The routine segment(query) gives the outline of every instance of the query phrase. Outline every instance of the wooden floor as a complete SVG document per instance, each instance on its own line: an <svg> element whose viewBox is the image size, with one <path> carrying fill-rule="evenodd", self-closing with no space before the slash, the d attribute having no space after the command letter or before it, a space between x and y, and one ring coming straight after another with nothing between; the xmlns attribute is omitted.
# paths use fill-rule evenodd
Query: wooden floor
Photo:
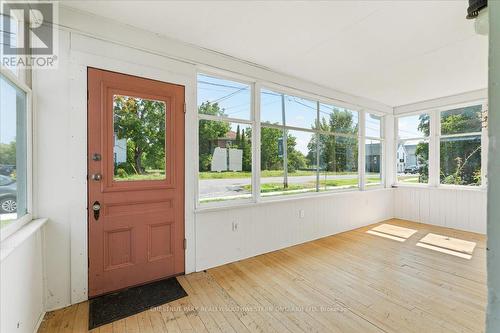
<svg viewBox="0 0 500 333"><path fill-rule="evenodd" d="M91 332L305 332L424 332L428 333L447 332L483 332L486 301L485 237L477 234L398 220L391 220L386 223L417 229L417 233L403 243L365 233L373 226L362 228L201 272L179 277L180 282L190 296L185 298L96 329ZM88 318L88 303L84 302L46 315L38 332L87 332ZM417 241L430 232L478 242L471 261L416 246Z"/></svg>

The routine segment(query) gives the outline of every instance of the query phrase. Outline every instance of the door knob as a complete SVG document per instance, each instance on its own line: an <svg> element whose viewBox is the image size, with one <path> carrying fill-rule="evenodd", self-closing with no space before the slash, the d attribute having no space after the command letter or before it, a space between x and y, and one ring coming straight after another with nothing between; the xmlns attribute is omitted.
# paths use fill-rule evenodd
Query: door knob
<svg viewBox="0 0 500 333"><path fill-rule="evenodd" d="M99 202L100 201L95 201L92 206L93 214L94 212L94 219L97 221L99 218L100 214L100 210L101 206Z"/></svg>
<svg viewBox="0 0 500 333"><path fill-rule="evenodd" d="M92 180L97 181L101 181L102 179L102 175L99 173L95 173L97 174L92 174L91 177Z"/></svg>

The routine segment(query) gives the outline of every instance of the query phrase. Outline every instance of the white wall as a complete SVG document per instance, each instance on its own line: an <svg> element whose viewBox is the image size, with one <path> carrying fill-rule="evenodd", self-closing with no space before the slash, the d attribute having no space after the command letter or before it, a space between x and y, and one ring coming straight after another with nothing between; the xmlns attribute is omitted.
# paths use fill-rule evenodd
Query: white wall
<svg viewBox="0 0 500 333"><path fill-rule="evenodd" d="M42 251L42 231L40 230L31 235L18 246L1 262L0 271L1 290L0 291L0 332L11 333L30 333L34 332L44 313L44 306L43 302L44 298Z"/></svg>
<svg viewBox="0 0 500 333"><path fill-rule="evenodd" d="M253 256L283 248L363 226L391 218L393 214L392 205L393 196L392 189L380 189L371 191L341 192L323 196L262 203L250 206L218 211L198 213L196 219L196 267L198 271ZM299 210L304 210L304 218L300 218ZM238 224L237 230L233 231L233 222Z"/></svg>
<svg viewBox="0 0 500 333"><path fill-rule="evenodd" d="M396 218L446 227L453 228L486 234L486 205L487 191L478 189L472 189L425 187L399 187L394 190L394 214Z"/></svg>
<svg viewBox="0 0 500 333"><path fill-rule="evenodd" d="M86 141L86 67L91 66L181 84L186 87L186 147L194 147L197 119L195 77L196 70L202 65L228 70L253 78L357 105L363 108L392 113L392 108L376 102L338 92L219 54L177 42L126 26L61 8L61 25L59 52L59 69L34 72L33 89L35 94L37 122L36 141L38 153L36 194L38 215L51 218L46 227L46 245L43 253L46 259L46 309L51 310L87 299ZM196 158L194 149L186 149L186 236L188 240L186 255L186 272L203 269L344 231L393 217L395 208L392 188L385 189L336 193L308 198L266 202L234 208L195 212ZM385 150L388 161L394 160L391 145L393 135L392 116L388 116L385 128L388 139ZM238 222L238 231L232 231L232 222ZM300 219L298 209L304 209L305 217ZM392 174L393 166L386 163L387 170Z"/></svg>
<svg viewBox="0 0 500 333"><path fill-rule="evenodd" d="M189 46L125 26L117 26L95 18L61 10L61 23L58 70L35 71L33 79L33 89L36 100L36 143L38 152L36 192L38 215L51 218L46 227L46 245L44 251L46 262L46 310L52 310L85 300L87 296L87 248L86 125L86 67L90 66L184 85L186 89L186 147L194 147L196 140L197 117L196 98L196 71L201 66L213 65L217 69L224 68L254 78L323 96L342 98L342 101L382 112L392 112L391 108L379 103L341 93L249 64L226 56ZM261 203L251 207L195 213L196 158L194 149L186 149L186 236L188 243L186 254L186 273L260 253L273 250L392 217L392 189L335 194L331 196L272 203ZM298 207L304 207L305 218L299 220L297 213L287 219L282 218ZM239 232L228 234L234 219L240 220ZM352 208L354 198L360 202L356 215L346 215Z"/></svg>

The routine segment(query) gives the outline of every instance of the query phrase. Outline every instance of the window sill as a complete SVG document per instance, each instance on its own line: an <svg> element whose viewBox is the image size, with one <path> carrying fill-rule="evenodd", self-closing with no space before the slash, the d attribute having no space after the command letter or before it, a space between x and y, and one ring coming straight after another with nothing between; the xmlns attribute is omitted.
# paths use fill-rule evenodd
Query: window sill
<svg viewBox="0 0 500 333"><path fill-rule="evenodd" d="M14 250L20 246L35 233L40 229L41 229L48 219L46 218L42 218L40 219L36 219L29 222L2 241L0 247L0 262L3 262Z"/></svg>
<svg viewBox="0 0 500 333"><path fill-rule="evenodd" d="M206 206L207 207L198 207L195 211L196 214L208 213L211 212L235 209L255 207L275 203L280 203L301 200L315 199L319 198L336 196L367 192L391 190L391 188L386 188L382 186L373 186L362 191L358 188L338 190L334 190L326 192L311 192L307 194L297 195L293 195L261 197L259 201L242 201L238 203L230 204Z"/></svg>
<svg viewBox="0 0 500 333"><path fill-rule="evenodd" d="M393 187L391 188L414 188L418 189L441 190L450 190L461 191L461 190L465 191L482 192L486 192L488 187L482 186L473 187L471 186L449 185L443 185L433 186L426 184L395 184L391 186Z"/></svg>

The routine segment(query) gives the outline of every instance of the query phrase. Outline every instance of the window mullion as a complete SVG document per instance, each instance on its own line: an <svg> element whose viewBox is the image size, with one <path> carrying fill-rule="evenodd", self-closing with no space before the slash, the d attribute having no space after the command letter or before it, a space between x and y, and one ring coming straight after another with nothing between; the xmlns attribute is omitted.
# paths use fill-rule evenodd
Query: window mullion
<svg viewBox="0 0 500 333"><path fill-rule="evenodd" d="M359 186L360 190L365 190L365 168L366 164L365 147L366 144L365 139L366 123L365 125L366 115L366 111L362 110L359 114L358 149L358 162Z"/></svg>
<svg viewBox="0 0 500 333"><path fill-rule="evenodd" d="M252 149L252 161L253 165L252 167L253 191L253 195L255 202L259 202L261 198L260 192L261 170L261 158L260 154L261 148L261 141L260 110L260 83L255 83L253 86L253 121L252 140L253 144Z"/></svg>

